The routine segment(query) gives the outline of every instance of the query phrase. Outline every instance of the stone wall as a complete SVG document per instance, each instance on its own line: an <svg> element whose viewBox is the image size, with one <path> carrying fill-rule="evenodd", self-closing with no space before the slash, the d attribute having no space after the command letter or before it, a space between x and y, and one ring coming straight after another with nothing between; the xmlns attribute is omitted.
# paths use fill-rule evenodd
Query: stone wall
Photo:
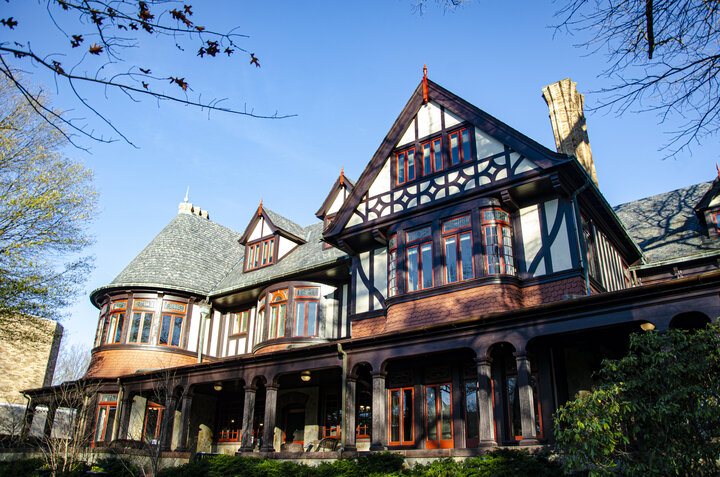
<svg viewBox="0 0 720 477"><path fill-rule="evenodd" d="M27 317L7 319L2 317L3 322L0 331L0 403L20 404L24 405L28 402L19 391L37 388L51 385L57 359L63 331L63 327L55 321L25 316Z"/></svg>

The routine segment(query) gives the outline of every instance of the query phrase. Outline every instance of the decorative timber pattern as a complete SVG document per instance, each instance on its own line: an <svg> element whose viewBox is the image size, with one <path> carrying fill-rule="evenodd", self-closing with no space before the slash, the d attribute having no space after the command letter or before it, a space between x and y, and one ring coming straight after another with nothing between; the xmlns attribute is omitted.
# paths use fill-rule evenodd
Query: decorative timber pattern
<svg viewBox="0 0 720 477"><path fill-rule="evenodd" d="M540 169L537 165L518 153L505 146L504 151L466 164L458 169L454 169L440 175L424 180L420 179L403 187L366 198L357 207L348 223L348 228L376 220L383 217L404 212L419 206L437 201L481 187L504 179L513 178L526 172Z"/></svg>

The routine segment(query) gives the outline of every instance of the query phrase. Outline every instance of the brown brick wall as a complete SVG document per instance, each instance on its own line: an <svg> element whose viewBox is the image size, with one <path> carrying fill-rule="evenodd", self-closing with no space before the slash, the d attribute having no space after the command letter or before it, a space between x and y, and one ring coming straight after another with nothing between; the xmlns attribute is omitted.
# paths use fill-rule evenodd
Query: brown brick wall
<svg viewBox="0 0 720 477"><path fill-rule="evenodd" d="M19 391L51 385L63 329L57 322L33 317L3 318L3 322L0 326L0 403L24 404L28 403Z"/></svg>
<svg viewBox="0 0 720 477"><path fill-rule="evenodd" d="M576 277L522 288L511 284L491 284L418 299L391 305L387 311L387 319L383 316L352 322L351 329L353 338L369 336L387 332L460 320L482 315L559 301L567 294L583 294L585 290L583 278Z"/></svg>
<svg viewBox="0 0 720 477"><path fill-rule="evenodd" d="M94 352L87 372L85 377L115 377L134 373L138 370L144 370L175 367L196 363L198 357L176 353L150 350L128 349L106 350Z"/></svg>

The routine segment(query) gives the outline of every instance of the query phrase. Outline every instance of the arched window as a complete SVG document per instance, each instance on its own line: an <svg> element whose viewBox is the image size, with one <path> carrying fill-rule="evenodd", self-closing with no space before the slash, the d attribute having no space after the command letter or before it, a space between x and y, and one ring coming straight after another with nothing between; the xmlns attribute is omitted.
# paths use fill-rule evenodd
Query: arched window
<svg viewBox="0 0 720 477"><path fill-rule="evenodd" d="M283 337L285 334L285 323L287 303L287 299L288 289L279 290L271 294L270 301L270 311L269 320L268 339Z"/></svg>

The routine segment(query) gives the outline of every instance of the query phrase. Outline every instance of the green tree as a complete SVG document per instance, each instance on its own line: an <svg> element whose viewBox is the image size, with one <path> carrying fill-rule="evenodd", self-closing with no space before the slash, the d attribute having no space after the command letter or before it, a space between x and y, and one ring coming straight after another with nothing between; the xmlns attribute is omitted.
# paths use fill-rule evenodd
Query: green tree
<svg viewBox="0 0 720 477"><path fill-rule="evenodd" d="M97 194L92 184L93 178L92 172L82 164L60 155L59 151L66 143L65 137L32 110L10 82L0 80L0 332L10 332L13 323L22 319L22 314L50 318L60 318L62 308L71 303L91 267L91 259L80 255L91 242L87 227L95 212Z"/></svg>
<svg viewBox="0 0 720 477"><path fill-rule="evenodd" d="M720 325L715 324L706 329L693 332L674 330L665 333L649 332L631 335L629 354L620 360L605 360L600 371L603 383L591 392L568 403L556 412L556 444L563 453L566 470L587 470L592 475L620 474L639 475L718 475L720 452L720 379Z"/></svg>

